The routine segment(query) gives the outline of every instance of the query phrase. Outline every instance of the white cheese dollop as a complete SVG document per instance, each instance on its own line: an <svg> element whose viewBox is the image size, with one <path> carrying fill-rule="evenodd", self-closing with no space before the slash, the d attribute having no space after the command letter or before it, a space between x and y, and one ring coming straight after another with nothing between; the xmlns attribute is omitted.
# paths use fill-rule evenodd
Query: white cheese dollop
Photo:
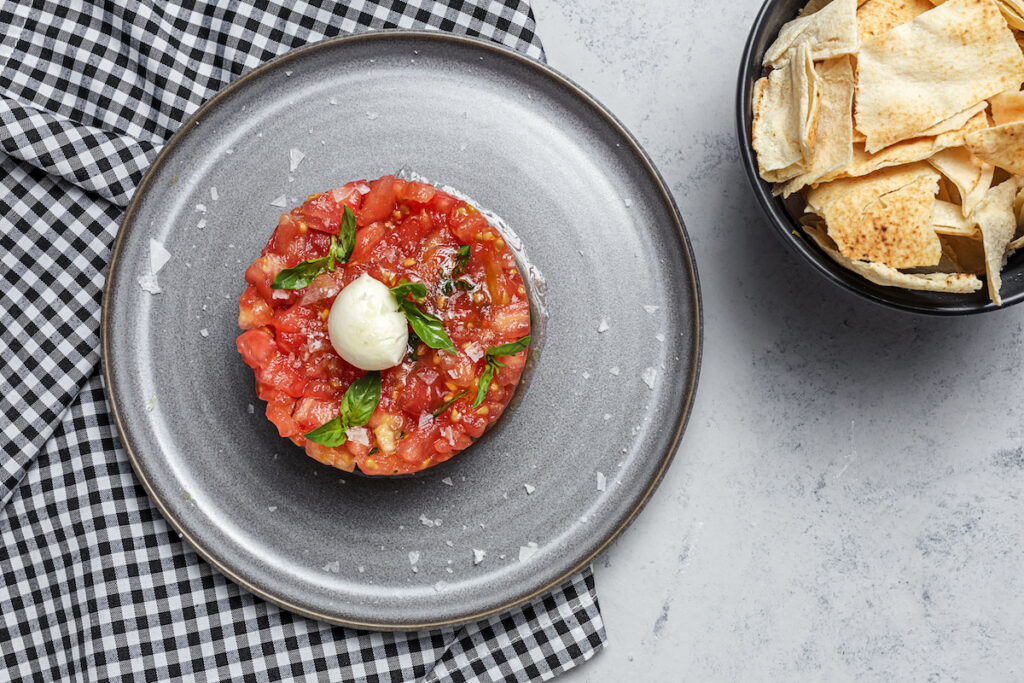
<svg viewBox="0 0 1024 683"><path fill-rule="evenodd" d="M342 358L362 370L382 370L399 364L406 354L408 341L408 330L406 318L386 285L365 273L340 291L331 308L328 320L328 330L331 343Z"/></svg>

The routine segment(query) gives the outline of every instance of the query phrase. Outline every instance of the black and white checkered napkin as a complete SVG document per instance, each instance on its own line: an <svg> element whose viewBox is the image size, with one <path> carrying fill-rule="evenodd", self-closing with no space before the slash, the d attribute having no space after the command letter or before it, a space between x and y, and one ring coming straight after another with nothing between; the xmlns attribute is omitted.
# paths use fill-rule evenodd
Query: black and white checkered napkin
<svg viewBox="0 0 1024 683"><path fill-rule="evenodd" d="M0 573L0 679L75 680L137 679L272 680L292 678L367 681L545 680L595 655L606 638L589 569L546 596L508 613L463 627L412 633L361 632L306 619L253 596L218 573L176 535L144 493L122 449L98 373L100 305L104 274L123 209L150 163L179 125L220 88L268 59L309 42L372 28L431 28L487 37L538 59L544 58L529 6L522 0L418 0L315 2L284 0L135 2L0 1L0 413Z"/></svg>

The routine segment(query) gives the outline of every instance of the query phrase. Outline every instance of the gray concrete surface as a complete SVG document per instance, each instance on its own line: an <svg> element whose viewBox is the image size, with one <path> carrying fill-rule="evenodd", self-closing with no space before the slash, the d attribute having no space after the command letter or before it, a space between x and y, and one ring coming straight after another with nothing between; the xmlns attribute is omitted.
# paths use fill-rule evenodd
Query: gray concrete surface
<svg viewBox="0 0 1024 683"><path fill-rule="evenodd" d="M560 681L879 680L1018 680L1024 677L1024 385L1021 379L1023 306L973 318L931 319L882 310L834 289L783 249L764 224L738 161L733 123L735 77L743 41L760 2L711 3L671 0L532 0L550 63L602 100L642 141L674 191L695 247L704 295L706 342L701 386L681 452L652 501L630 530L596 561L598 587L609 636L608 649Z"/></svg>

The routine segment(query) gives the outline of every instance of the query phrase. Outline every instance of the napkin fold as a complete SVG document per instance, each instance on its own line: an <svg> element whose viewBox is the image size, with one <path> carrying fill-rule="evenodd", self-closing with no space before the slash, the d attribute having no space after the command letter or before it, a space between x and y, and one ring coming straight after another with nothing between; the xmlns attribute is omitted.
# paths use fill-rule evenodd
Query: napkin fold
<svg viewBox="0 0 1024 683"><path fill-rule="evenodd" d="M542 60L543 53L529 5L518 0L287 2L239 2L73 3L42 1L0 7L0 165L0 432L0 666L13 679L103 680L128 676L149 680L323 678L332 680L515 681L547 679L592 657L603 645L605 633L589 568L547 595L509 612L467 626L412 633L375 633L333 626L288 612L243 590L199 557L164 520L135 477L117 434L98 371L100 306L106 268L123 210L152 161L180 125L219 89L272 57L305 44L342 34L380 28L432 28L488 38Z"/></svg>

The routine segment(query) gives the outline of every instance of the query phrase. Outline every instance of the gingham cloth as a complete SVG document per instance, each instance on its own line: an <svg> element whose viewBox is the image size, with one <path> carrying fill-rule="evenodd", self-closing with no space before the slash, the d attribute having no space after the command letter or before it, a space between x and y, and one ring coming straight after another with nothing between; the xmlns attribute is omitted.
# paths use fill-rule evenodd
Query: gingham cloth
<svg viewBox="0 0 1024 683"><path fill-rule="evenodd" d="M552 593L523 607L469 626L411 633L361 632L306 619L258 598L226 579L183 542L156 510L133 473L115 429L98 370L100 305L105 270L123 210L149 164L180 124L221 87L270 58L311 41L373 28L431 28L483 36L543 60L530 7L520 0L270 2L94 2L40 0L19 4L0 2L0 411L3 415L0 464L0 680L263 680L440 681L548 679L596 654L606 638L589 569Z"/></svg>

